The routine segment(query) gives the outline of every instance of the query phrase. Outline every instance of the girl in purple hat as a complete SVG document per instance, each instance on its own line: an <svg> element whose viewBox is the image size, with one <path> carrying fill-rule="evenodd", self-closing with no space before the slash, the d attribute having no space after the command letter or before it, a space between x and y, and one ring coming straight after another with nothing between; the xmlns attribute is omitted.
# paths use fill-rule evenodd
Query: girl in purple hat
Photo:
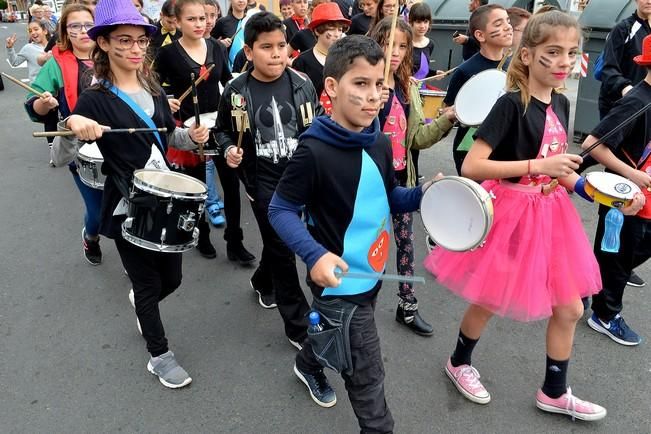
<svg viewBox="0 0 651 434"><path fill-rule="evenodd" d="M145 168L170 169L165 156L168 146L186 149L196 148L195 142L204 143L209 138L206 126L177 129L165 94L145 60L150 34L156 27L147 24L129 0L102 0L96 8L96 25L87 33L97 42L93 54L97 84L81 95L73 114L67 121L67 126L82 140L95 140L104 158L103 171L107 177L105 182L100 232L109 238L113 238L133 287L129 297L136 311L139 326L151 356L146 369L158 376L162 384L170 388L184 387L193 380L177 362L174 355L169 349L160 315L158 303L181 285L182 253L165 253L147 250L122 239L121 226L125 218L129 186L134 170ZM155 128L167 127L167 133L121 134L101 135L105 127L116 128L132 127Z"/></svg>

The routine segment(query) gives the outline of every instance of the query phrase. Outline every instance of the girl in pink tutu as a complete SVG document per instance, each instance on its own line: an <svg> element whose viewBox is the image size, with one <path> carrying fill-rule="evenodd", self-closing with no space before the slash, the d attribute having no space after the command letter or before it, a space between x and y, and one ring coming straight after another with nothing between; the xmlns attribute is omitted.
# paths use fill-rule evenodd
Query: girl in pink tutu
<svg viewBox="0 0 651 434"><path fill-rule="evenodd" d="M481 185L494 196L494 223L483 247L462 253L435 248L425 261L425 266L444 285L470 302L461 324L456 348L444 370L460 392L471 401L486 405L491 397L481 383L477 369L471 365L471 353L488 321L495 314L523 321L548 318L546 371L543 386L536 393L536 406L544 411L569 415L584 420L597 420L606 416L606 408L574 397L566 382L566 377L576 323L584 313L581 298L598 292L601 286L599 269L579 216L569 198L566 188L591 201L584 189L584 179L574 172L583 160L577 155L567 154L567 130L570 106L567 98L556 92L571 71L576 60L581 29L575 18L556 10L551 10L533 16L524 31L522 41L511 62L508 72L507 86L511 91L499 99L474 137L475 141L462 166L462 173L469 178L487 180ZM642 198L636 198L633 205L622 211L629 213L641 206ZM477 33L477 39L497 36Z"/></svg>

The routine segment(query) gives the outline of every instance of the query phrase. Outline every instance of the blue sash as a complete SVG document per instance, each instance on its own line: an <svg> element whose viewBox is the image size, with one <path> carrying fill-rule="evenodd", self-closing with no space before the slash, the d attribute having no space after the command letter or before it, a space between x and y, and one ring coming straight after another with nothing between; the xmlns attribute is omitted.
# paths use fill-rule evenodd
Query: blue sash
<svg viewBox="0 0 651 434"><path fill-rule="evenodd" d="M144 111L141 107L137 105L133 99L129 97L126 93L119 91L115 86L105 82L105 86L131 108L149 128L156 129L157 127L151 118ZM156 138L162 153L165 155L165 151L160 135L158 131L153 131L153 133Z"/></svg>

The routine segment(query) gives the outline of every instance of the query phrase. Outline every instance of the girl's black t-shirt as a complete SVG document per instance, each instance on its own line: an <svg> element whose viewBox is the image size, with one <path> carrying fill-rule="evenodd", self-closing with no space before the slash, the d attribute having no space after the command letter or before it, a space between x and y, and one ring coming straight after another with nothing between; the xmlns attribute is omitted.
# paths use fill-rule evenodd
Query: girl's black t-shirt
<svg viewBox="0 0 651 434"><path fill-rule="evenodd" d="M430 38L428 44L424 47L413 47L413 73L415 73L421 68L421 64L424 60L428 69L428 77L433 71L429 62L431 58L432 54L434 50L434 43Z"/></svg>
<svg viewBox="0 0 651 434"><path fill-rule="evenodd" d="M349 35L359 34L360 35L365 35L369 30L370 25L372 17L368 16L363 13L355 14L351 19L351 24L347 33Z"/></svg>
<svg viewBox="0 0 651 434"><path fill-rule="evenodd" d="M302 52L294 62L293 61L292 67L297 70L306 74L312 82L316 91L317 95L319 98L324 88L323 65L317 60L312 49L308 49L310 50Z"/></svg>

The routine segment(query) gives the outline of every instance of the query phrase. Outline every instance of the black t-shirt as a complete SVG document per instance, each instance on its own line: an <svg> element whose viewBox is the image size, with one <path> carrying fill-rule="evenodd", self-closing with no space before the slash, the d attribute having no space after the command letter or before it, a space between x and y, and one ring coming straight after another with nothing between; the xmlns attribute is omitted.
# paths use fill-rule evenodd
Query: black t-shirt
<svg viewBox="0 0 651 434"><path fill-rule="evenodd" d="M143 133L139 134L106 134L96 141L104 160L102 171L107 177L104 187L101 216L100 233L110 238L121 238L121 223L125 219L124 215L113 216L113 212L123 196L128 190L134 170L142 169L153 156L163 161L167 145L166 134L161 133L162 149L153 133ZM90 88L81 94L73 113L93 119L99 123L114 128L132 127L137 128L148 128L147 124L122 100L106 89ZM152 119L156 127L166 127L170 133L176 128L165 94L161 89L161 95L153 97L154 103L154 111Z"/></svg>
<svg viewBox="0 0 651 434"><path fill-rule="evenodd" d="M200 65L192 59L178 41L161 48L155 62L155 67L159 75L161 83L168 83L169 92L177 98L191 86L191 73L195 73L195 80L199 78L202 66L208 67L215 64L207 79L197 86L197 91L200 113L215 112L218 108L220 95L218 83L225 85L232 77L227 64L221 44L214 39L210 38L206 40L207 53L204 65ZM195 115L191 96L187 96L181 103L180 116L183 121Z"/></svg>
<svg viewBox="0 0 651 434"><path fill-rule="evenodd" d="M428 73L433 72L431 68L429 62L431 58L432 54L434 50L434 44L432 40L428 38L429 42L425 47L413 47L413 73L415 73L421 68L423 61L428 69Z"/></svg>
<svg viewBox="0 0 651 434"><path fill-rule="evenodd" d="M308 223L307 228L313 238L327 250L343 258L353 268L363 270L368 266L369 244L373 250L373 240L380 238L386 217L378 208L383 202L388 204L386 195L396 187L392 163L391 145L385 134L379 134L376 142L369 147L345 146L335 146L313 138L303 139L277 188L277 193L281 198L297 204L304 204ZM320 297L336 296L360 304L369 303L379 291L381 280L373 288L355 288L356 283L344 280L336 292L329 292L314 284L309 285L314 295ZM359 224L359 216L366 219L365 224Z"/></svg>
<svg viewBox="0 0 651 434"><path fill-rule="evenodd" d="M238 19L229 13L229 14L219 19L211 32L211 36L217 39L228 38L232 38L237 31L239 23L243 19ZM227 55L230 51L230 46L227 50ZM239 31L243 32L244 30Z"/></svg>
<svg viewBox="0 0 651 434"><path fill-rule="evenodd" d="M316 91L318 97L320 97L324 88L323 65L317 60L313 52L313 48L306 51L302 52L294 62L293 61L292 67L297 70L306 74L312 82Z"/></svg>
<svg viewBox="0 0 651 434"><path fill-rule="evenodd" d="M349 29L347 33L349 35L357 34L361 35L365 35L369 30L370 25L372 17L368 16L363 13L355 14L351 19L351 24Z"/></svg>
<svg viewBox="0 0 651 434"><path fill-rule="evenodd" d="M648 110L631 123L623 127L604 142L621 161L631 164L624 152L637 164L647 147L651 144L651 109ZM621 124L633 114L641 109L651 101L651 85L643 80L617 102L606 117L595 127L590 134L597 138L601 138Z"/></svg>
<svg viewBox="0 0 651 434"><path fill-rule="evenodd" d="M469 39L467 41L462 47L462 56L463 60L467 60L479 52L480 48L480 44L472 35L468 34Z"/></svg>
<svg viewBox="0 0 651 434"><path fill-rule="evenodd" d="M480 53L476 53L473 57L461 64L453 74L447 89L447 93L444 99L444 104L448 106L454 105L456 97L463 84L476 74L485 70L497 68L500 62L488 59ZM464 126L459 126L453 141L453 149L456 150L469 130Z"/></svg>
<svg viewBox="0 0 651 434"><path fill-rule="evenodd" d="M157 29L150 38L150 44L148 50L149 55L153 59L155 59L158 53L159 49L163 46L167 45L172 42L179 39L182 35L181 31L177 29L174 34L168 33L163 34L161 23L157 24Z"/></svg>
<svg viewBox="0 0 651 434"><path fill-rule="evenodd" d="M301 52L308 50L314 47L316 43L316 38L313 32L309 29L303 29L298 32L293 36L291 40L289 38L288 40L292 48Z"/></svg>
<svg viewBox="0 0 651 434"><path fill-rule="evenodd" d="M546 111L549 105L542 102L532 97L526 111L522 102L520 92L509 92L499 98L486 118L473 137L486 141L494 149L489 159L497 161L517 161L537 158L543 137L546 119ZM551 102L552 109L567 133L568 129L570 105L568 99L563 95L553 92ZM510 179L517 182L518 178Z"/></svg>
<svg viewBox="0 0 651 434"><path fill-rule="evenodd" d="M298 117L293 101L292 86L288 73L283 73L281 77L272 82L260 82L251 75L248 82L250 93L252 97L252 111L255 118L251 121L255 128L255 134L254 139L257 157L256 176L257 180L256 199L263 199L270 200L289 160L292 156L298 144Z"/></svg>
<svg viewBox="0 0 651 434"><path fill-rule="evenodd" d="M282 22L285 27L286 39L287 41L291 41L296 34L301 30L299 26L295 20L291 17L286 19Z"/></svg>

